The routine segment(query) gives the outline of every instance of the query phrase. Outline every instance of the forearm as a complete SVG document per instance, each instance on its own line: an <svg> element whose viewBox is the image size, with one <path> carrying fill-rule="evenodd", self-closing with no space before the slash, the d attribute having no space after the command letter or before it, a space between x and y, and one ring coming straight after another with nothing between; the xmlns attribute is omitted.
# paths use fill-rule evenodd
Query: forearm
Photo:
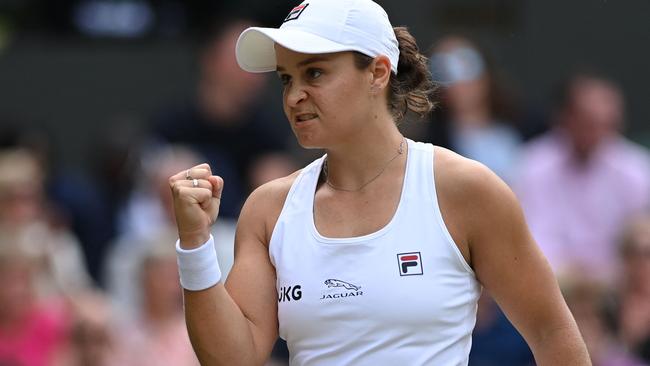
<svg viewBox="0 0 650 366"><path fill-rule="evenodd" d="M213 175L209 164L200 164L171 176L169 181L174 203L174 213L178 228L179 238L177 245L178 262L181 285L184 289L184 300L186 324L192 345L202 365L262 365L269 356L277 335L277 295L275 283L275 270L270 261L268 253L265 219L269 216L264 211L267 196L261 193L260 204L251 203L250 196L242 210L238 221L235 242L236 261L229 273L228 282L235 284L225 289L209 229L217 219L224 180ZM278 214L283 204L277 203ZM246 209L251 205L257 209Z"/></svg>
<svg viewBox="0 0 650 366"><path fill-rule="evenodd" d="M588 366L592 364L585 344L576 326L566 326L568 327L558 328L551 331L547 334L540 337L538 341L530 343L537 365L542 366L562 365L567 366Z"/></svg>
<svg viewBox="0 0 650 366"><path fill-rule="evenodd" d="M186 323L191 342L196 354L202 365L260 365L265 361L256 348L253 332L251 328L252 325L226 290L222 282L210 288L202 291L192 291L184 290L184 302Z"/></svg>

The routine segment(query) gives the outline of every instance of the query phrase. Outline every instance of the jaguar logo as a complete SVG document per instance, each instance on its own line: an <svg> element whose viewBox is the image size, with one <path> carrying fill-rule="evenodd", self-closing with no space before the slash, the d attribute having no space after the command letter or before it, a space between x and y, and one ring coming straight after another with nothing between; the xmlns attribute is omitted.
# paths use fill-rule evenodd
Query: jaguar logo
<svg viewBox="0 0 650 366"><path fill-rule="evenodd" d="M360 291L361 287L347 282L336 279L328 279L324 281L324 283L328 289L337 288L343 288L340 290L331 290L326 292L322 294L320 300L335 299L340 299L344 298L353 297L363 296L363 291ZM331 292L336 291L335 294Z"/></svg>
<svg viewBox="0 0 650 366"><path fill-rule="evenodd" d="M328 279L323 282L329 287L327 288L338 287L343 287L348 290L352 290L357 291L362 287L354 285L347 282L335 279Z"/></svg>

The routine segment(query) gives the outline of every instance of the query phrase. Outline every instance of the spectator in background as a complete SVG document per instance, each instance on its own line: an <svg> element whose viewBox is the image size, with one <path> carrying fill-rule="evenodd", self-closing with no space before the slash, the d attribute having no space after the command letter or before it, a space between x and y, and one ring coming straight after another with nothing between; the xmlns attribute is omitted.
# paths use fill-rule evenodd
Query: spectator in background
<svg viewBox="0 0 650 366"><path fill-rule="evenodd" d="M620 310L619 314L620 322L620 337L629 348L650 364L650 215L646 214L631 221L624 233L621 248L621 254L623 262L622 282L619 291Z"/></svg>
<svg viewBox="0 0 650 366"><path fill-rule="evenodd" d="M135 366L142 365L146 360L146 364L161 366L176 366L199 365L198 361L191 346L185 324L182 303L182 294L179 283L175 249L167 243L176 239L177 233L173 231L150 238L154 244L150 245L142 257L138 267L140 271L136 281L139 285L143 296L139 311L134 321L130 321L128 326L120 336L126 348L127 360L124 365Z"/></svg>
<svg viewBox="0 0 650 366"><path fill-rule="evenodd" d="M61 299L52 297L45 299L40 299L36 289L38 274L41 273L45 264L37 253L29 250L28 242L11 232L0 228L0 365L41 366L49 365L65 341L69 327L69 320Z"/></svg>
<svg viewBox="0 0 650 366"><path fill-rule="evenodd" d="M500 366L504 365L513 366L531 366L535 364L534 358L532 352L523 338L512 325L492 298L485 290L479 299L477 314L477 321L472 336L472 346L469 359L469 366Z"/></svg>
<svg viewBox="0 0 650 366"><path fill-rule="evenodd" d="M533 141L526 147L515 189L521 201L533 235L560 277L578 272L587 273L594 278L611 283L616 272L616 245L621 225L630 217L648 207L650 200L650 159L646 150L625 139L620 132L624 118L624 104L622 92L613 82L597 75L579 74L569 79L562 87L559 96L554 129Z"/></svg>
<svg viewBox="0 0 650 366"><path fill-rule="evenodd" d="M43 264L35 275L37 295L42 298L59 296L63 294L71 294L85 290L92 284L86 269L79 242L76 238L50 210L44 191L44 170L35 156L26 149L16 148L0 150L0 229L25 245L25 249L35 254Z"/></svg>
<svg viewBox="0 0 650 366"><path fill-rule="evenodd" d="M292 157L285 153L270 153L259 157L251 166L248 179L251 192L260 186L275 179L283 177L292 173L299 169Z"/></svg>
<svg viewBox="0 0 650 366"><path fill-rule="evenodd" d="M66 344L57 355L52 365L57 366L121 366L125 364L126 360L123 347L121 347L117 337L118 333L117 323L107 299L100 293L88 293L80 296L75 296L70 303L72 316L71 328Z"/></svg>
<svg viewBox="0 0 650 366"><path fill-rule="evenodd" d="M585 276L578 275L564 281L562 288L563 294L580 330L589 351L593 366L642 366L647 365L629 353L616 337L612 328L610 292L603 284L594 281Z"/></svg>
<svg viewBox="0 0 650 366"><path fill-rule="evenodd" d="M497 75L494 68L474 44L463 37L452 35L441 39L437 44L430 60L433 80L441 84L441 106L434 114L435 122L430 127L439 130L432 132L432 139L464 156L478 161L484 164L509 183L515 159L519 151L521 139L512 124L515 111L501 79Z"/></svg>
<svg viewBox="0 0 650 366"><path fill-rule="evenodd" d="M113 235L114 229L110 204L117 201L102 197L102 184L106 184L115 190L115 186L105 179L94 180L77 166L63 166L57 158L57 152L51 140L51 133L41 128L27 127L35 123L31 121L23 121L10 116L0 116L3 123L0 127L0 150L19 150L27 152L37 163L43 186L43 195L46 199L48 221L58 227L64 227L72 231L80 243L80 247L88 273L94 280L99 281L99 270L106 244ZM96 162L93 167L108 168L103 162ZM95 145L97 151L102 149Z"/></svg>
<svg viewBox="0 0 650 366"><path fill-rule="evenodd" d="M190 148L180 145L166 145L145 151L139 160L137 170L143 172L134 183L132 190L128 193L123 206L118 213L118 234L123 237L131 237L146 238L162 229L174 224L174 220L166 174L173 171L184 164L197 164L203 161L203 157Z"/></svg>
<svg viewBox="0 0 650 366"><path fill-rule="evenodd" d="M195 99L185 104L164 110L155 119L153 129L154 137L168 143L186 144L205 157L218 174L229 182L222 197L221 217L236 218L244 199L248 193L245 188L251 185L247 180L250 175L250 167L259 156L268 152L284 150L288 141L292 141L290 132L281 111L263 108L262 99L266 81L265 76L244 72L237 65L234 52L237 38L240 32L246 28L247 22L243 20L233 20L220 25L217 31L206 41L201 50L199 62L199 80Z"/></svg>

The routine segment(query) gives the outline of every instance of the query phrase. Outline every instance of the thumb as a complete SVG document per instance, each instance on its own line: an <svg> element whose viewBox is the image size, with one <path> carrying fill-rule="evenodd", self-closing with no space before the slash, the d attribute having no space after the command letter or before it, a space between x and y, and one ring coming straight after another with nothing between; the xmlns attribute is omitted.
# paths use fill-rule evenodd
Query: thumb
<svg viewBox="0 0 650 366"><path fill-rule="evenodd" d="M221 197L224 185L224 182L222 178L218 176L209 176L208 179L212 186L212 197L219 199L221 199Z"/></svg>

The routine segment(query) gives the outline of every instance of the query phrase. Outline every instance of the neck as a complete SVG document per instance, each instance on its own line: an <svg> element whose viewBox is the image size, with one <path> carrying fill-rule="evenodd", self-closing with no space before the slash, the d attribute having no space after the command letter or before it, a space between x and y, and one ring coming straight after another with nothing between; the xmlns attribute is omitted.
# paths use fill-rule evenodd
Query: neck
<svg viewBox="0 0 650 366"><path fill-rule="evenodd" d="M327 149L328 183L346 190L356 190L373 180L380 171L382 176L388 175L389 171L403 167L407 148L404 138L390 118L383 122L379 122L385 126L381 128L373 127L362 128L358 133L352 134L344 141ZM398 154L399 146L403 142L403 154Z"/></svg>

